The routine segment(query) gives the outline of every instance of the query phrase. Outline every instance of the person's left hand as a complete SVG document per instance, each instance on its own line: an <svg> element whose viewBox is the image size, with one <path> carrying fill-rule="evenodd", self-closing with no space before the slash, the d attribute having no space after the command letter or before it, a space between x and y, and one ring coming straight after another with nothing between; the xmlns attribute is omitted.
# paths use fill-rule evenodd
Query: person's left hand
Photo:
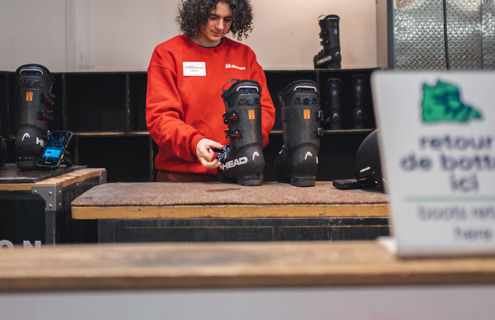
<svg viewBox="0 0 495 320"><path fill-rule="evenodd" d="M196 155L198 159L203 166L208 169L213 169L217 168L222 164L216 159L214 151L213 152L212 148L222 149L223 145L215 141L208 139L204 138L197 143L196 150Z"/></svg>

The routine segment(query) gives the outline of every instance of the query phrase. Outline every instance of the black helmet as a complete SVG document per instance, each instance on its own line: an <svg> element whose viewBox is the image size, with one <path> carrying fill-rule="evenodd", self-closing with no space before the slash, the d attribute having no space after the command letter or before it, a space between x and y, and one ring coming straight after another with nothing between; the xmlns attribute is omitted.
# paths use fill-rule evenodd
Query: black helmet
<svg viewBox="0 0 495 320"><path fill-rule="evenodd" d="M19 169L24 170L30 170L35 169L35 164L42 152L44 146L48 139L46 132L34 125L26 124L20 126L17 131L15 142L16 164Z"/></svg>
<svg viewBox="0 0 495 320"><path fill-rule="evenodd" d="M380 159L379 146L380 143L378 135L378 129L376 129L367 136L363 141L359 147L357 151L356 155L355 178L359 181L366 181L373 182L377 185L383 185L383 179Z"/></svg>

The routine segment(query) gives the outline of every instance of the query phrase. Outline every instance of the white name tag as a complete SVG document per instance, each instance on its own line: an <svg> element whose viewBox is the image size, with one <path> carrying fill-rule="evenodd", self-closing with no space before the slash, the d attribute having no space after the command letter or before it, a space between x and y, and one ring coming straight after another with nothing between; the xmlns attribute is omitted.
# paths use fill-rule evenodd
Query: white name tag
<svg viewBox="0 0 495 320"><path fill-rule="evenodd" d="M206 67L205 62L183 62L183 72L184 76L206 76Z"/></svg>

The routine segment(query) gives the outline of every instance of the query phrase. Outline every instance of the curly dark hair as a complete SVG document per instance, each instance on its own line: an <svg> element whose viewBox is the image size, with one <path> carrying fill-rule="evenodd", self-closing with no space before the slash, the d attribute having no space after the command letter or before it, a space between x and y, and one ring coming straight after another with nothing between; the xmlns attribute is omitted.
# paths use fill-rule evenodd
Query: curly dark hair
<svg viewBox="0 0 495 320"><path fill-rule="evenodd" d="M229 4L232 11L233 19L230 31L233 35L233 37L238 39L247 38L249 32L253 30L252 21L253 17L252 8L249 0L181 0L179 3L178 15L176 19L180 26L181 31L185 33L189 37L195 37L200 31L202 26L207 24L210 12L216 9L216 5L220 2Z"/></svg>

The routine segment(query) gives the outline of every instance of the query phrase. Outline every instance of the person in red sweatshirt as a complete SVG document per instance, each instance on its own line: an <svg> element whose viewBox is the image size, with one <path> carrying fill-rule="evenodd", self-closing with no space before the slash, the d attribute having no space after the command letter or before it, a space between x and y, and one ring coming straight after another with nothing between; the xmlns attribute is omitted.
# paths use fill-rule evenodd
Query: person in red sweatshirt
<svg viewBox="0 0 495 320"><path fill-rule="evenodd" d="M257 81L261 87L262 124L263 146L268 145L268 135L274 125L275 117L275 109L267 87L264 71L257 61L255 53L247 46L225 36L230 32L239 41L252 30L252 9L249 0L182 0L179 6L179 13L177 20L183 33L157 46L154 51L149 65L146 104L146 120L149 132L158 146L158 153L155 159L155 167L157 171L157 181L189 182L194 181L217 181L217 169L221 164L217 159L213 148L220 149L229 142L224 133L227 126L223 121L225 105L221 95L226 83L232 79Z"/></svg>

